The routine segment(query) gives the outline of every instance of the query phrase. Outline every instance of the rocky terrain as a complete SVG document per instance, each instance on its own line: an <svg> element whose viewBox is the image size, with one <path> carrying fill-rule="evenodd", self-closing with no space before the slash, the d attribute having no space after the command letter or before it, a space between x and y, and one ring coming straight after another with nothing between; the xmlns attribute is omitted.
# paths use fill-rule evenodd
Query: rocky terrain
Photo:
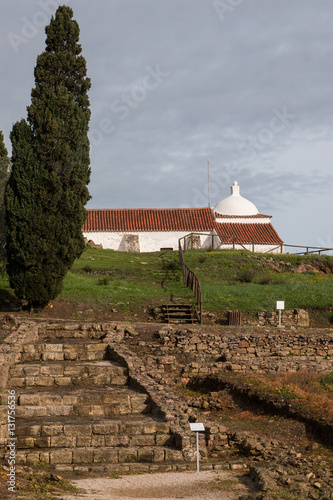
<svg viewBox="0 0 333 500"><path fill-rule="evenodd" d="M154 428L154 447L159 439L160 452L153 451L150 430L141 439L135 438L139 460L126 464L126 448L116 448L116 460L107 467L115 473L195 470L195 438L189 429L189 422L204 422L206 431L200 437L201 462L204 470L241 472L254 481L255 491L244 493L242 498L323 499L333 498L333 454L328 438L333 435L329 417L316 427L310 419L290 405L266 404L265 395L258 399L253 388L226 382L225 376L230 372L243 373L251 369L274 372L296 369L329 370L332 365L332 332L290 328L283 331L265 327L250 327L192 326L188 328L165 325L150 324L51 322L27 322L22 324L13 317L6 317L2 323L3 341L1 345L1 373L2 387L6 389L8 375L17 387L29 387L25 384L47 384L41 376L50 370L37 371L37 363L47 363L55 367L68 361L87 366L91 363L106 366L106 361L99 361L100 352L128 378L129 388L147 396L148 410L155 419L165 423L162 432ZM29 483L29 475L36 473L35 466L43 453L44 460L50 460L43 473L54 485L59 474L70 478L73 470L85 475L106 473L106 466L98 458L105 443L101 430L96 434L97 426L89 424L87 412L92 411L97 415L105 411L99 402L91 399L91 411L82 403L75 402L72 411L80 411L82 420L81 437L68 436L69 423L61 427L67 436L42 438L37 435L28 439L20 452L19 481ZM58 406L60 392L64 390L64 384L71 384L73 390L82 377L73 366L70 372L51 371L47 383L57 394L57 376L59 380ZM63 452L44 447L52 440L56 449L74 439L80 439L74 444L77 448ZM34 378L22 382L20 363L34 367ZM43 411L39 416L35 413L34 429L27 421L29 432L43 432ZM80 440L86 440L89 434L93 448L90 455L80 452ZM89 376L95 377L100 385L103 375L96 368L93 372L84 371L86 383L90 387ZM172 437L174 449L162 447ZM27 407L29 403L25 394L25 411L41 412ZM43 408L42 395L37 408ZM83 458L88 461L85 465L81 463Z"/></svg>

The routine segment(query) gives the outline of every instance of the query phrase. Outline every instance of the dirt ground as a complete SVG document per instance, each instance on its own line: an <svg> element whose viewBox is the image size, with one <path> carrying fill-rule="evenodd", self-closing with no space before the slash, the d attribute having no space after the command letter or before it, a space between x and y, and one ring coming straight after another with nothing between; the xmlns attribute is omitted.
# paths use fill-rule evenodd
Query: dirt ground
<svg viewBox="0 0 333 500"><path fill-rule="evenodd" d="M163 499L168 500L188 499L195 500L235 500L240 495L249 492L250 485L243 482L242 478L231 473L221 472L204 471L199 473L195 472L163 473L126 476L116 479L81 479L73 482L79 489L85 492L81 494L62 497L67 500L137 500L141 499L150 500L159 500Z"/></svg>

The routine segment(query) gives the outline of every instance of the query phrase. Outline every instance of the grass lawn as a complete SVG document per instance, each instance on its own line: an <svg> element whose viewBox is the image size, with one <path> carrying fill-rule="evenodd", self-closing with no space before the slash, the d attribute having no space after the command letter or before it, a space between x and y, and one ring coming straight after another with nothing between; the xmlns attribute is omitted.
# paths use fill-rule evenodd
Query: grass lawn
<svg viewBox="0 0 333 500"><path fill-rule="evenodd" d="M196 274L200 281L203 293L204 308L212 311L229 310L227 309L251 312L263 310L274 311L277 300L285 300L285 309L302 308L327 309L333 306L333 274L324 274L312 271L302 272L296 272L295 269L302 264L309 264L315 267L319 265L329 268L333 267L333 257L323 256L274 255L260 254L255 254L243 251L201 251L188 251L184 257L186 263ZM284 265L275 265L281 261L285 263ZM263 263L262 259L271 260Z"/></svg>
<svg viewBox="0 0 333 500"><path fill-rule="evenodd" d="M313 255L313 256L256 254L244 251L220 250L213 251L197 250L187 252L184 256L187 265L199 278L203 294L203 306L206 311L222 312L229 309L246 312L273 311L277 300L285 300L285 309L302 308L310 308L328 314L333 304L333 257ZM86 251L76 260L72 269L64 279L63 289L57 300L78 303L85 303L88 308L97 304L104 306L116 305L119 310L131 312L143 307L147 308L158 306L171 301L196 303L194 296L183 283L179 260L178 252L128 253L87 247ZM4 300L11 293L8 278L3 275L0 279L0 299ZM301 265L308 266L303 273L298 271Z"/></svg>

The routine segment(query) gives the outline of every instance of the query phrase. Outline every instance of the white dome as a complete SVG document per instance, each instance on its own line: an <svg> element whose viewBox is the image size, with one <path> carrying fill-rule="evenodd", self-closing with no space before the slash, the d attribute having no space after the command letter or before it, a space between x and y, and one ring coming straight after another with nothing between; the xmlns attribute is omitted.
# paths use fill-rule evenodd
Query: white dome
<svg viewBox="0 0 333 500"><path fill-rule="evenodd" d="M231 188L231 195L228 197L218 202L213 209L213 213L214 212L224 215L239 216L245 216L256 215L259 213L257 207L251 202L243 197L239 193L239 187L236 180Z"/></svg>

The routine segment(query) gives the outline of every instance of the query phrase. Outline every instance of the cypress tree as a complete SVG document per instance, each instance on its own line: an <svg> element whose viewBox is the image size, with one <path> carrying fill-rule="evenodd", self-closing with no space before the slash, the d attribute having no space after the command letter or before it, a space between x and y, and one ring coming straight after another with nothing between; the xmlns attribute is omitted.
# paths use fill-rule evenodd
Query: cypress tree
<svg viewBox="0 0 333 500"><path fill-rule="evenodd" d="M46 28L46 49L37 59L35 71L35 86L32 90L31 104L28 108L28 118L14 125L11 135L13 148L12 169L5 197L6 209L8 272L11 285L18 297L26 300L31 307L42 306L58 295L61 290L64 276L85 248L82 229L86 214L84 207L90 196L87 187L90 178L88 128L90 116L88 92L91 80L86 77L86 63L79 44L79 26L73 19L73 9L62 5Z"/></svg>
<svg viewBox="0 0 333 500"><path fill-rule="evenodd" d="M4 223L5 215L4 194L7 181L8 182L10 161L8 156L8 152L5 146L3 134L0 130L0 258L1 260L5 258L5 239L6 241L5 232L5 227Z"/></svg>

